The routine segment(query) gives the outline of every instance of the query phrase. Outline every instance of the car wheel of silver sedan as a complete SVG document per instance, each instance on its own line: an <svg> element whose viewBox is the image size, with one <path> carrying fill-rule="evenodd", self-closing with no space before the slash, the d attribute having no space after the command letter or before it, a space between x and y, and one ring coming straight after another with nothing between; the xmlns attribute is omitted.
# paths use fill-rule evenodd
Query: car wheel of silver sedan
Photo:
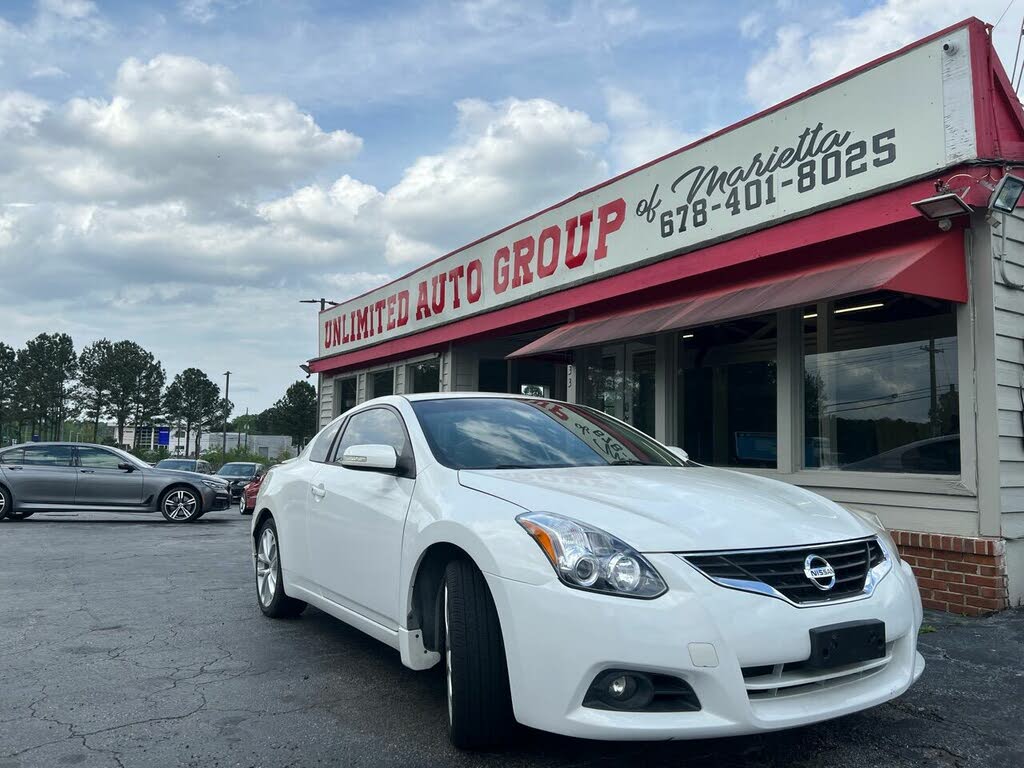
<svg viewBox="0 0 1024 768"><path fill-rule="evenodd" d="M255 557L257 595L260 610L270 618L292 618L301 614L306 609L306 603L289 597L285 593L283 584L278 533L273 518L268 518L261 526L255 542L256 546Z"/></svg>
<svg viewBox="0 0 1024 768"><path fill-rule="evenodd" d="M190 488L173 488L162 497L160 504L160 510L166 520L175 523L183 523L193 521L202 515L202 501L197 493Z"/></svg>

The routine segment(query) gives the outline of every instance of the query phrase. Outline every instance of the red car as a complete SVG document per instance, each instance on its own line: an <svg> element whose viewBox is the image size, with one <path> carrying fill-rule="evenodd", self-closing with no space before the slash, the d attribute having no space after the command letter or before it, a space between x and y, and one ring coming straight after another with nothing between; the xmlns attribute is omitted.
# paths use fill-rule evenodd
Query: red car
<svg viewBox="0 0 1024 768"><path fill-rule="evenodd" d="M265 473L258 475L243 488L239 501L239 510L242 515L249 515L253 513L258 492L265 476Z"/></svg>

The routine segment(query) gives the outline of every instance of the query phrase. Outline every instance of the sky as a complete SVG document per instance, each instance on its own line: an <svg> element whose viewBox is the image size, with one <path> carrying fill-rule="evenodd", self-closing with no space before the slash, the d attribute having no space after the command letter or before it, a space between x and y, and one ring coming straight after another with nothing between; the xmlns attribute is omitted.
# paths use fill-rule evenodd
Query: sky
<svg viewBox="0 0 1024 768"><path fill-rule="evenodd" d="M136 340L162 360L169 378L189 366L199 367L220 384L229 368L236 413L263 410L303 375L298 366L316 354L316 309L299 299L345 300L597 182L667 152L971 14L995 24L1009 0L882 0L878 2L779 0L481 0L406 2L351 0L42 0L0 3L0 340L17 347L40 332L68 332L79 348L99 338ZM1010 68L1024 9L1015 2L996 29L997 50Z"/></svg>

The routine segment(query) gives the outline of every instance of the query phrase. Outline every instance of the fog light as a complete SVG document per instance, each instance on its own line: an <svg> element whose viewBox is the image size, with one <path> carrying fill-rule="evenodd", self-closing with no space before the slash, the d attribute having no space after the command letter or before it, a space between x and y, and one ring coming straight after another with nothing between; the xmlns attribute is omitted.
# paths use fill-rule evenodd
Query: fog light
<svg viewBox="0 0 1024 768"><path fill-rule="evenodd" d="M635 693L637 686L633 676L620 676L612 679L608 686L608 692L611 697L618 700L624 700L628 699Z"/></svg>

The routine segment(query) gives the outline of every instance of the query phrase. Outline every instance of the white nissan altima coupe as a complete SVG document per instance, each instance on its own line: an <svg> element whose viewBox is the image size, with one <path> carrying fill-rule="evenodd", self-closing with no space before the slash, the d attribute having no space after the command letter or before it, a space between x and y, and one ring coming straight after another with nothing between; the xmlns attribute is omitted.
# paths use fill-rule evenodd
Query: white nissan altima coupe
<svg viewBox="0 0 1024 768"><path fill-rule="evenodd" d="M271 618L295 616L309 603L399 650L404 665L419 670L444 663L450 736L456 747L481 748L498 742L513 722L567 735L601 739L671 739L742 734L804 725L875 706L901 695L924 670L915 644L923 613L914 575L875 516L851 511L807 490L749 474L699 466L627 425L593 409L549 400L486 394L432 394L379 398L352 409L326 427L296 460L270 470L257 497L252 532L259 606Z"/></svg>

